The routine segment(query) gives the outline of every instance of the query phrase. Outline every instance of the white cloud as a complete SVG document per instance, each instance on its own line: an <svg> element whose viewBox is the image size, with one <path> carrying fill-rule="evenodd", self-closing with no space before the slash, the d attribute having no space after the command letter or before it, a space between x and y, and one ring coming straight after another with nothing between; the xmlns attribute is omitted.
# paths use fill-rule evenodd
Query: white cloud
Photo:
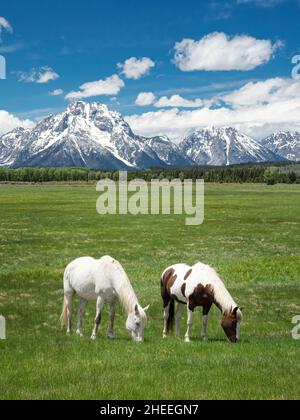
<svg viewBox="0 0 300 420"><path fill-rule="evenodd" d="M292 79L283 79L277 78L266 80L262 82L248 83L240 89L224 96L214 98L214 107L205 106L194 110L181 110L175 108L168 110L163 110L125 117L137 134L148 136L159 135L166 135L175 140L180 140L188 133L199 128L209 126L233 126L258 140L278 130L300 130L300 82Z"/></svg>
<svg viewBox="0 0 300 420"><path fill-rule="evenodd" d="M9 53L13 53L17 51L22 50L25 46L25 44L21 42L17 42L9 45L3 45L3 43L0 47L0 53L5 53L3 54ZM0 39L0 44L1 42L1 37Z"/></svg>
<svg viewBox="0 0 300 420"><path fill-rule="evenodd" d="M9 22L5 18L0 16L0 43L1 41L1 35L3 30L8 31L6 32L12 33L13 31L13 29Z"/></svg>
<svg viewBox="0 0 300 420"><path fill-rule="evenodd" d="M253 4L260 7L267 8L273 7L285 2L287 0L237 0L237 3L240 4Z"/></svg>
<svg viewBox="0 0 300 420"><path fill-rule="evenodd" d="M51 97L52 96L59 96L63 94L65 92L61 89L56 89L50 92Z"/></svg>
<svg viewBox="0 0 300 420"><path fill-rule="evenodd" d="M34 126L33 122L27 119L26 120L22 120L16 117L8 112L4 110L0 110L0 136L9 132L18 127L28 128L32 128Z"/></svg>
<svg viewBox="0 0 300 420"><path fill-rule="evenodd" d="M48 83L49 81L53 81L59 78L60 76L50 68L48 69L44 68L44 71L41 72L38 77L36 81L36 83L45 84L43 83Z"/></svg>
<svg viewBox="0 0 300 420"><path fill-rule="evenodd" d="M163 96L157 99L153 92L141 92L137 97L135 103L136 105L141 107L146 106L153 105L157 108L172 108L176 107L189 108L198 108L208 102L200 99L190 100L184 98L179 95L175 94L169 97Z"/></svg>
<svg viewBox="0 0 300 420"><path fill-rule="evenodd" d="M152 105L155 101L156 99L155 95L151 92L141 92L137 97L135 103L138 106L142 106L140 107Z"/></svg>
<svg viewBox="0 0 300 420"><path fill-rule="evenodd" d="M80 86L80 91L73 91L66 95L66 99L70 99L71 100L87 98L96 96L109 95L117 95L121 89L125 86L124 81L117 75L115 74L103 80L100 80L92 82L87 82Z"/></svg>
<svg viewBox="0 0 300 420"><path fill-rule="evenodd" d="M278 77L258 82L252 82L248 83L243 87L221 97L222 100L236 109L242 107L255 106L278 103L295 99L300 98L300 81L289 79L283 79Z"/></svg>
<svg viewBox="0 0 300 420"><path fill-rule="evenodd" d="M118 63L118 68L122 70L122 73L126 78L131 79L137 80L144 76L148 74L151 69L155 66L155 62L150 59L151 58L144 57L141 59L135 58L137 57L133 57L128 59L123 63Z"/></svg>
<svg viewBox="0 0 300 420"><path fill-rule="evenodd" d="M170 97L165 96L161 97L157 102L155 102L154 106L158 108L175 107L195 108L199 108L203 105L203 101L201 99L189 100L184 98L179 95L174 95Z"/></svg>
<svg viewBox="0 0 300 420"><path fill-rule="evenodd" d="M226 71L237 70L244 71L251 70L270 61L276 50L283 45L279 41L274 44L269 40L259 40L253 37L245 35L238 35L230 37L224 33L215 32L207 35L198 41L190 39L184 39L180 42L176 43L175 48L175 52L174 63L183 71Z"/></svg>
<svg viewBox="0 0 300 420"><path fill-rule="evenodd" d="M57 80L60 76L51 68L47 66L43 66L45 67L35 68L32 69L28 72L15 72L18 76L18 80L22 82L29 83L45 84L51 81Z"/></svg>

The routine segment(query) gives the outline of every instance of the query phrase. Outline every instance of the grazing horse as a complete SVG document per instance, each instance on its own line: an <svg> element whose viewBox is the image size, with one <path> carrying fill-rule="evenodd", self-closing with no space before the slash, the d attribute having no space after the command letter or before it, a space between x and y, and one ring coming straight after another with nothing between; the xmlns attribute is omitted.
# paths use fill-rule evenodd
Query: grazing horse
<svg viewBox="0 0 300 420"><path fill-rule="evenodd" d="M122 304L128 316L126 324L126 328L134 341L139 342L144 341L144 328L147 320L146 313L149 307L143 309L140 305L128 278L120 263L111 257L106 256L98 260L88 257L79 258L69 264L65 271L64 278L64 300L63 309L61 317L62 325L67 325L67 334L70 335L72 330L72 299L76 292L80 297L80 303L78 313L78 319L77 334L83 337L83 321L84 309L87 301L96 301L96 315L93 333L91 339L96 340L98 329L101 322L101 314L103 306L107 302L110 306L110 316L108 332L108 338L114 338L114 324L116 309L116 305L119 300Z"/></svg>
<svg viewBox="0 0 300 420"><path fill-rule="evenodd" d="M192 267L184 264L177 264L166 269L163 274L161 280L161 292L164 305L164 327L163 336L166 337L172 328L174 323L174 317L176 322L175 329L176 336L179 337L180 320L183 312L184 305L187 305L188 316L187 325L187 331L185 337L185 342L190 342L190 335L195 307L203 306L202 339L207 340L207 332L208 315L213 304L217 306L222 314L221 325L227 337L231 342L236 343L240 338L240 325L242 318L242 312L229 293L224 284L214 269L202 263L199 263ZM179 303L175 315L175 301Z"/></svg>

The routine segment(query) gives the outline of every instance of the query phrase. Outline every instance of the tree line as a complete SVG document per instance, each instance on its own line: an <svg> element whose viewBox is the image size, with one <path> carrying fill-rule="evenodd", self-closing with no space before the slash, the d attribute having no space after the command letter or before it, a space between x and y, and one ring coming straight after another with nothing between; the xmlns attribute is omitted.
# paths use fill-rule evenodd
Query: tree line
<svg viewBox="0 0 300 420"><path fill-rule="evenodd" d="M154 168L147 170L140 170L128 173L128 180L137 178L149 181L152 179L166 179L170 180L175 179L203 179L207 182L224 183L265 183L272 185L279 183L293 184L294 183L300 183L300 169L299 165L290 165L279 164L275 165L261 164L248 164L243 165L236 165L225 167L204 167L199 166L184 168ZM22 168L16 169L4 168L0 168L0 182L17 183L21 182L34 183L60 182L75 183L82 183L95 182L102 179L108 178L117 181L119 178L119 171L113 171L92 170L81 168Z"/></svg>

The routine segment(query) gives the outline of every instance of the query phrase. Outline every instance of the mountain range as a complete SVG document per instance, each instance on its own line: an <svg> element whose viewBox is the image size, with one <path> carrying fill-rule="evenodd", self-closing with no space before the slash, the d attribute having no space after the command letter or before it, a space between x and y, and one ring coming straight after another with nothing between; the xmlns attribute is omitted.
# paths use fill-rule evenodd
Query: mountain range
<svg viewBox="0 0 300 420"><path fill-rule="evenodd" d="M132 170L140 168L161 167L179 167L195 165L214 165L219 166L251 162L260 162L292 160L300 160L300 133L279 133L271 136L259 143L235 129L230 127L201 129L188 135L178 146L165 136L158 136L150 138L136 135L128 124L120 114L109 110L106 105L95 103L76 102L71 104L61 113L50 116L42 120L32 129L18 128L0 137L0 165L14 168L23 167L85 167L93 169L114 170Z"/></svg>
<svg viewBox="0 0 300 420"><path fill-rule="evenodd" d="M268 148L275 153L286 158L287 159L293 161L300 161L300 132L287 132L280 132L273 134L262 141L261 143L263 146Z"/></svg>
<svg viewBox="0 0 300 420"><path fill-rule="evenodd" d="M218 128L212 128L200 129L186 137L182 142L180 146L186 156L193 160L196 164L201 165L221 166L235 164L258 162L268 162L283 161L282 157L256 142L249 137L239 132L235 129L230 127Z"/></svg>

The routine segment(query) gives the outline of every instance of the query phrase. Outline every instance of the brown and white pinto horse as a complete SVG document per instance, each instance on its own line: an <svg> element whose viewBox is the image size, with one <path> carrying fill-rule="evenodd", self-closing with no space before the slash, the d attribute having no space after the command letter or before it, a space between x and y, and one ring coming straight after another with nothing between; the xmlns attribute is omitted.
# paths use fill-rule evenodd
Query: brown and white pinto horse
<svg viewBox="0 0 300 420"><path fill-rule="evenodd" d="M166 269L163 274L161 280L161 292L164 305L164 329L163 334L164 338L168 335L172 328L175 320L175 333L178 338L180 335L180 321L184 306L187 305L188 316L187 325L187 331L185 335L185 341L190 343L190 334L193 321L194 309L199 306L203 307L202 338L207 339L206 331L207 329L208 315L214 303L222 313L221 325L227 337L231 342L236 343L240 337L240 325L242 318L242 312L229 293L224 284L214 269L202 263L199 263L192 267L184 264L177 264ZM175 315L175 301L178 303Z"/></svg>

